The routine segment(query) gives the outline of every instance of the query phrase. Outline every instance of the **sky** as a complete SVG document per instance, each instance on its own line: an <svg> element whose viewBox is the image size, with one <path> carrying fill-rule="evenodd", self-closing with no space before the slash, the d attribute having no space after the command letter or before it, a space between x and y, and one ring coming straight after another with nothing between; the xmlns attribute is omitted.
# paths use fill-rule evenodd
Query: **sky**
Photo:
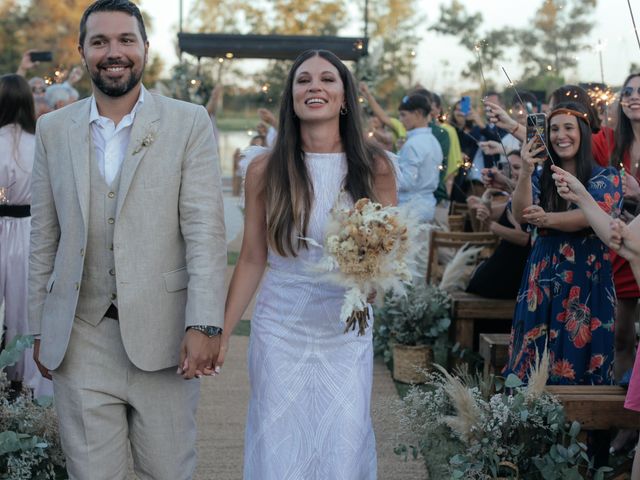
<svg viewBox="0 0 640 480"><path fill-rule="evenodd" d="M585 81L590 82L601 81L599 55L596 50L599 40L603 42L602 54L605 83L620 85L629 72L630 62L640 63L640 48L637 43L626 0L599 0L593 16L595 26L590 37L592 48L577 53L579 64L577 70L566 76L569 82ZM417 33L422 39L415 49L417 66L415 80L437 92L459 85L461 90L468 88L480 79L462 79L460 73L472 57L472 53L458 46L456 38L443 36L427 30L438 18L440 4L448 4L450 0L418 0L420 12L427 16L423 26ZM149 38L152 51L160 54L166 65L171 66L179 61L175 48L179 14L179 0L143 0L141 6L154 19L153 31ZM462 0L468 11L474 13L479 11L483 12L485 28L490 29L506 26L521 28L529 23L542 0ZM513 80L517 82L520 71L515 51L512 58L505 59L502 64ZM498 86L506 87L508 82L498 67L495 71L485 71L485 76L493 80ZM358 19L342 33L347 36L358 35L362 32L362 21ZM636 22L640 23L640 0L631 0ZM184 0L184 16L188 15L193 0ZM242 60L240 66L251 60Z"/></svg>

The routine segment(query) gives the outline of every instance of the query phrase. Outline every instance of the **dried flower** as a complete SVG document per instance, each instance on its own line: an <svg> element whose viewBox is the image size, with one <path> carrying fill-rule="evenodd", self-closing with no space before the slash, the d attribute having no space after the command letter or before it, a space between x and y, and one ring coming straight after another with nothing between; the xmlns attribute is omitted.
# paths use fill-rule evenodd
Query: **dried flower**
<svg viewBox="0 0 640 480"><path fill-rule="evenodd" d="M149 132L145 136L140 143L133 152L133 156L134 155L138 153L144 148L148 147L149 146L153 143L155 139L153 133Z"/></svg>
<svg viewBox="0 0 640 480"><path fill-rule="evenodd" d="M324 272L331 280L347 289L341 311L341 319L347 323L345 333L359 325L358 335L364 334L368 319L367 296L374 291L381 293L391 290L400 295L405 293L406 284L411 281L412 275L410 268L417 247L414 239L421 229L403 210L396 207L385 207L366 198L361 198L350 208L333 208L325 233L324 256L313 268ZM321 246L310 239L304 239L311 245ZM338 200L340 206L345 199L342 194Z"/></svg>

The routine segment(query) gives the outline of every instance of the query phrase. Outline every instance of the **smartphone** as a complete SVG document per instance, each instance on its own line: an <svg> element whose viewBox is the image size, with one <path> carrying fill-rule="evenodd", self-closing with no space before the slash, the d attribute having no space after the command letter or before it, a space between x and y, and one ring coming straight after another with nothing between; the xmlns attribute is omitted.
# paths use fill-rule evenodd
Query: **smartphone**
<svg viewBox="0 0 640 480"><path fill-rule="evenodd" d="M535 148L541 145L546 145L546 114L542 113L536 113L527 115L527 125L526 129L527 143L533 138L537 138L534 144ZM548 155L546 149L536 154L536 158L546 159Z"/></svg>
<svg viewBox="0 0 640 480"><path fill-rule="evenodd" d="M33 51L31 52L30 53L30 58L32 62L51 62L53 57L52 56L52 52L50 51Z"/></svg>
<svg viewBox="0 0 640 480"><path fill-rule="evenodd" d="M460 105L460 109L461 111L465 116L469 114L471 110L471 98L468 96L464 96L461 98Z"/></svg>

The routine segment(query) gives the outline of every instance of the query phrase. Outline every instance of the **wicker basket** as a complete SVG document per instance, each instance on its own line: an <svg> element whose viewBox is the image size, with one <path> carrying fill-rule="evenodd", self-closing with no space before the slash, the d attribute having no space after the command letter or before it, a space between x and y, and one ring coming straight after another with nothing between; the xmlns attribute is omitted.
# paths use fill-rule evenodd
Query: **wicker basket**
<svg viewBox="0 0 640 480"><path fill-rule="evenodd" d="M424 383L425 379L421 371L423 370L430 369L433 361L433 351L432 347L424 345L410 346L398 344L393 344L393 378L400 382L411 384Z"/></svg>

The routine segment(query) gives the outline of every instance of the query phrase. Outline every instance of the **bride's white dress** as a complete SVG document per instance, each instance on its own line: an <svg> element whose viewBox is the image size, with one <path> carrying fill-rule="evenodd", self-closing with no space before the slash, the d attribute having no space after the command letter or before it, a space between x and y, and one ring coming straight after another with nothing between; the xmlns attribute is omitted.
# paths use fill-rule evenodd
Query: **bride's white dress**
<svg viewBox="0 0 640 480"><path fill-rule="evenodd" d="M299 249L298 257L282 257L269 250L269 266L262 283L252 321L249 351L249 369L251 393L245 439L244 480L375 480L377 466L374 436L370 414L373 357L371 326L362 337L354 331L344 334L344 324L339 317L344 290L323 281L309 268L323 255L320 248ZM307 235L319 243L323 242L324 225L343 185L346 172L346 158L344 154L306 154L305 160L314 189L314 199Z"/></svg>

